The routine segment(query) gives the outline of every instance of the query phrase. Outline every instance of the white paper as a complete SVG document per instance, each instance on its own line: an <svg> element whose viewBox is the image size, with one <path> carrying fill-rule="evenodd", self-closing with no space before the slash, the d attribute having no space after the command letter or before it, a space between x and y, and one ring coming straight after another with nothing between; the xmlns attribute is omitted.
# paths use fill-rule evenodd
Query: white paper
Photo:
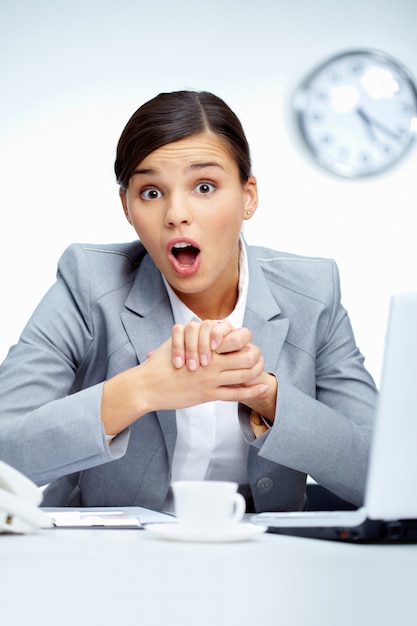
<svg viewBox="0 0 417 626"><path fill-rule="evenodd" d="M142 528L144 524L152 523L173 522L175 518L169 515L141 507L98 507L76 508L72 507L56 508L47 507L43 509L46 514L51 517L56 527L77 528Z"/></svg>

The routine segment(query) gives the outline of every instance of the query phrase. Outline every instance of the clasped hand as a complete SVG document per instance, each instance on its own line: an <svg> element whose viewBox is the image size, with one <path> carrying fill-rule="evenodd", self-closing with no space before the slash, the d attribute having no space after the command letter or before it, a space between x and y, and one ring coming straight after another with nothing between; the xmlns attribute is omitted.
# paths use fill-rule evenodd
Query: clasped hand
<svg viewBox="0 0 417 626"><path fill-rule="evenodd" d="M202 322L191 322L185 325L175 325L170 338L156 350L150 354L147 364L154 371L158 396L157 408L183 408L215 400L241 402L270 419L274 418L277 387L276 378L264 372L264 361L259 348L251 343L252 333L246 328L235 329L228 321L218 322L206 320Z"/></svg>
<svg viewBox="0 0 417 626"><path fill-rule="evenodd" d="M114 436L144 415L155 410L179 409L217 400L243 403L258 414L273 422L275 415L278 386L276 377L265 372L263 359L259 348L251 343L252 333L246 328L235 329L229 322L217 322L206 320L201 323L191 322L185 326L175 325L168 340L148 355L148 359L139 365L124 371L105 381L102 394L101 415L106 434Z"/></svg>

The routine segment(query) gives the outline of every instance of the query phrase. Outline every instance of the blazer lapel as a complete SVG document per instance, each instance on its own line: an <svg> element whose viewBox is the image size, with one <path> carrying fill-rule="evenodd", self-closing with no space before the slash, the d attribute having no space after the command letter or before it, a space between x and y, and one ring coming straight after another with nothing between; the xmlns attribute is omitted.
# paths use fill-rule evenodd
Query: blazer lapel
<svg viewBox="0 0 417 626"><path fill-rule="evenodd" d="M243 325L253 332L253 343L259 347L265 360L265 371L276 372L278 359L289 329L289 319L281 317L280 306L273 297L269 286L258 260L254 249L247 246L249 271L249 285L246 311Z"/></svg>
<svg viewBox="0 0 417 626"><path fill-rule="evenodd" d="M125 309L122 313L123 324L140 362L145 361L150 350L154 350L170 336L174 322L168 296L161 276L149 255L145 255L137 273L131 289L125 303Z"/></svg>
<svg viewBox="0 0 417 626"><path fill-rule="evenodd" d="M143 363L147 359L149 352L155 349L170 337L174 321L166 289L160 274L149 255L145 255L138 270L131 289L125 303L125 309L121 315L123 324L130 341L136 353L139 363ZM174 410L155 411L165 439L170 460L173 454L177 435L175 414Z"/></svg>

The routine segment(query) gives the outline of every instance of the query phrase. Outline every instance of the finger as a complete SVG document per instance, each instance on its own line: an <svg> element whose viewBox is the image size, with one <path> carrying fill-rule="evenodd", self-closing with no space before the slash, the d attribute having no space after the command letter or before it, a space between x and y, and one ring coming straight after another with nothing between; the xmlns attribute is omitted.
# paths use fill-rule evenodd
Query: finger
<svg viewBox="0 0 417 626"><path fill-rule="evenodd" d="M211 337L213 329L218 325L218 322L211 320L204 320L201 324L199 334L198 345L199 361L202 366L206 366L210 363L212 358Z"/></svg>
<svg viewBox="0 0 417 626"><path fill-rule="evenodd" d="M216 352L213 358L216 358L216 363L220 371L235 370L249 369L255 366L262 358L261 352L259 348L252 344L247 344L243 349L225 353Z"/></svg>
<svg viewBox="0 0 417 626"><path fill-rule="evenodd" d="M219 386L249 386L259 379L264 370L264 361L261 356L258 361L251 367L239 369L228 369L221 372L218 379Z"/></svg>
<svg viewBox="0 0 417 626"><path fill-rule="evenodd" d="M187 367L190 371L195 371L200 366L199 353L199 339L201 328L201 322L189 322L184 329L185 362Z"/></svg>
<svg viewBox="0 0 417 626"><path fill-rule="evenodd" d="M184 326L177 324L173 326L171 337L172 339L172 362L175 368L181 368L185 363L185 349L184 330Z"/></svg>
<svg viewBox="0 0 417 626"><path fill-rule="evenodd" d="M263 397L267 391L267 385L263 384L256 384L251 386L243 386L231 387L227 386L219 388L216 395L218 400L241 403L246 404L252 401L257 400Z"/></svg>
<svg viewBox="0 0 417 626"><path fill-rule="evenodd" d="M221 354L238 351L244 349L249 343L252 339L252 334L250 330L246 328L240 328L238 329L232 329L227 333L225 333L216 351Z"/></svg>
<svg viewBox="0 0 417 626"><path fill-rule="evenodd" d="M226 320L219 322L212 322L212 325L210 337L210 350L214 351L218 350L220 346L223 342L225 337L231 332L235 330L231 323Z"/></svg>

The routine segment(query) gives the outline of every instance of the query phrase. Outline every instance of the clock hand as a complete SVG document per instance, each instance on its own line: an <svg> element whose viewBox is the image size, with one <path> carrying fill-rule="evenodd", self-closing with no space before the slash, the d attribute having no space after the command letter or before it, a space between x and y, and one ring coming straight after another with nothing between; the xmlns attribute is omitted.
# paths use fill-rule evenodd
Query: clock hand
<svg viewBox="0 0 417 626"><path fill-rule="evenodd" d="M359 107L356 112L367 125L369 129L373 126L377 128L386 135L396 140L401 140L401 134L391 130L384 125L380 122L365 112ZM372 135L376 138L374 133L372 130Z"/></svg>
<svg viewBox="0 0 417 626"><path fill-rule="evenodd" d="M373 129L371 121L368 115L360 108L359 108L355 111L365 124L367 130L370 137L375 143L379 144L379 141Z"/></svg>

